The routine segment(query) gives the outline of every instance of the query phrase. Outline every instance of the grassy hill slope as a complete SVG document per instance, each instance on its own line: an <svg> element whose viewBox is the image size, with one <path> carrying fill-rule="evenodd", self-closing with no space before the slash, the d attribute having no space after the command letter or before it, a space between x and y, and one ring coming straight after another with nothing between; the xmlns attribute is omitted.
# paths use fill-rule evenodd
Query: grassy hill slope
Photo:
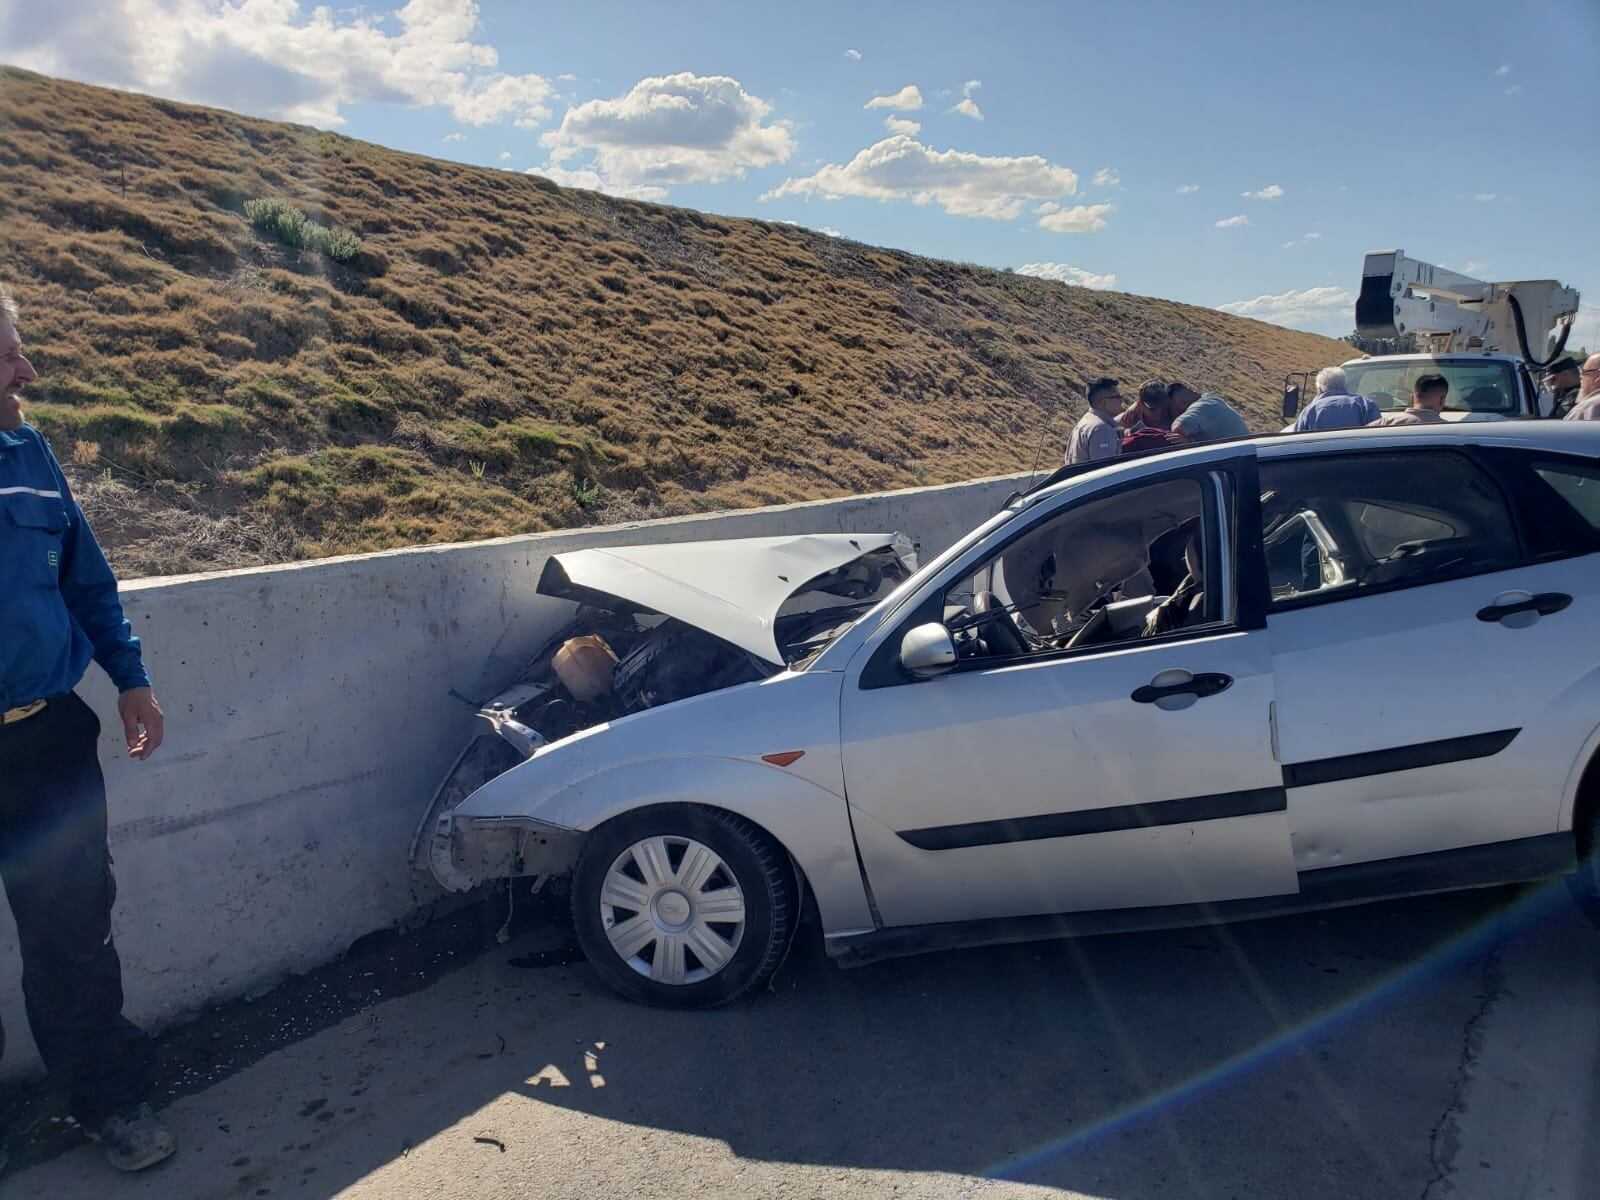
<svg viewBox="0 0 1600 1200"><path fill-rule="evenodd" d="M131 574L201 569L933 483L1028 467L1041 443L1045 463L1057 459L1088 377L1176 375L1225 394L1268 428L1282 372L1344 358L1340 343L1169 301L1087 290L874 248L782 224L720 217L559 188L540 178L435 161L309 129L5 70L0 72L0 243L39 383L31 388L30 418L52 439L118 567ZM285 200L319 223L355 231L361 248L344 262L261 233L244 214L248 201Z"/></svg>

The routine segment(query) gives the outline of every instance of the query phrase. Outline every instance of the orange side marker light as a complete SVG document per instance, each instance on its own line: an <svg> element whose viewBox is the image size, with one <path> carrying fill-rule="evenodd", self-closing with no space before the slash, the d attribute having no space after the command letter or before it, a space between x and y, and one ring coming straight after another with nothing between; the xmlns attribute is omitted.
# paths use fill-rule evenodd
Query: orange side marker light
<svg viewBox="0 0 1600 1200"><path fill-rule="evenodd" d="M805 755L803 751L787 751L762 755L762 760L780 767L787 767Z"/></svg>

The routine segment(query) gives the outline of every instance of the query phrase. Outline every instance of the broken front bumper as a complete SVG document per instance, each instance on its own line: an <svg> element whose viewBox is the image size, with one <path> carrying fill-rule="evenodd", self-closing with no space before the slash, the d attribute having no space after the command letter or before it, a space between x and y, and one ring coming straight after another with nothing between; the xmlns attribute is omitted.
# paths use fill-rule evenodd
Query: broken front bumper
<svg viewBox="0 0 1600 1200"><path fill-rule="evenodd" d="M576 862L585 833L521 817L457 817L454 812L443 812L437 817L427 845L427 863L433 877L449 891L464 891L489 880L525 876L554 876L568 873Z"/></svg>

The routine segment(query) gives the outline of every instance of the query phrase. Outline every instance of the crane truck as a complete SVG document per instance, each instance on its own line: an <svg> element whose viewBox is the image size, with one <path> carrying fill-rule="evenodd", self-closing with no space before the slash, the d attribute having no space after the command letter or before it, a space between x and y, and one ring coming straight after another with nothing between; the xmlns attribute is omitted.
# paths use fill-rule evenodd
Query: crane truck
<svg viewBox="0 0 1600 1200"><path fill-rule="evenodd" d="M1396 340L1411 334L1420 352L1363 356L1343 363L1350 392L1369 396L1386 412L1407 408L1414 380L1424 373L1443 374L1450 386L1445 419L1478 421L1551 416L1552 396L1539 388L1534 375L1561 357L1581 300L1577 291L1554 280L1490 282L1410 258L1398 249L1367 253L1355 312L1357 332L1369 337ZM1311 384L1311 372L1291 372L1285 379L1282 410L1286 419L1293 418Z"/></svg>

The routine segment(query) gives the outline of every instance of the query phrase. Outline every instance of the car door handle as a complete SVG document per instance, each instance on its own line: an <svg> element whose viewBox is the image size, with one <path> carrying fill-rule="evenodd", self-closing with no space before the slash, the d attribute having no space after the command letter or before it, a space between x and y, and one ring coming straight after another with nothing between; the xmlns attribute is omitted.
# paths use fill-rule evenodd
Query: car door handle
<svg viewBox="0 0 1600 1200"><path fill-rule="evenodd" d="M1512 628L1523 628L1536 622L1540 617L1562 611L1572 603L1572 596L1562 593L1551 592L1534 595L1524 592L1507 592L1498 596L1492 604L1479 610L1476 615L1480 621L1501 623Z"/></svg>
<svg viewBox="0 0 1600 1200"><path fill-rule="evenodd" d="M1228 689L1234 681L1230 675L1213 672L1195 674L1182 670L1169 670L1157 674L1149 684L1140 687L1131 693L1131 698L1137 703L1153 703L1165 709L1186 707L1197 699L1215 695Z"/></svg>

